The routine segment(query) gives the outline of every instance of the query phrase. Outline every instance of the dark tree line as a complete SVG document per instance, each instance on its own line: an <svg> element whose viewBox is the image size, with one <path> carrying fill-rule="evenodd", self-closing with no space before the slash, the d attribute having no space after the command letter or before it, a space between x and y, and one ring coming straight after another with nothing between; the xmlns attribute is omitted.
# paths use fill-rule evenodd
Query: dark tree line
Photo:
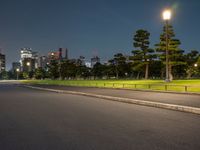
<svg viewBox="0 0 200 150"><path fill-rule="evenodd" d="M48 64L46 69L38 68L33 71L29 72L20 72L18 76L20 80L21 79L28 79L32 78L39 79L46 79L44 78L53 79L60 79L64 80L77 79L146 79L165 79L165 65L163 61L159 58L159 54L156 58L154 53L150 53L150 56L148 56L148 60L145 61L145 56L141 57L136 57L135 53L131 56L126 56L121 53L113 55L113 59L110 59L107 64L96 63L93 68L89 68L76 62L69 60L57 61L53 60ZM172 72L174 79L193 78L200 78L200 54L197 50L193 50L188 53L182 54L181 59L183 63L178 64L180 65L174 65ZM16 73L8 72L2 72L0 75L0 79L16 79Z"/></svg>

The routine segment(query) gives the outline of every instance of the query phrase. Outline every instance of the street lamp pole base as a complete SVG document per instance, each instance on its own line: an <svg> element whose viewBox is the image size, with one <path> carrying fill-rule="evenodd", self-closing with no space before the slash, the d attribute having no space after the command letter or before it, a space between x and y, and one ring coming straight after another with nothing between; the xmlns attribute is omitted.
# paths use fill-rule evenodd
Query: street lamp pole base
<svg viewBox="0 0 200 150"><path fill-rule="evenodd" d="M165 82L170 82L170 79L165 79Z"/></svg>

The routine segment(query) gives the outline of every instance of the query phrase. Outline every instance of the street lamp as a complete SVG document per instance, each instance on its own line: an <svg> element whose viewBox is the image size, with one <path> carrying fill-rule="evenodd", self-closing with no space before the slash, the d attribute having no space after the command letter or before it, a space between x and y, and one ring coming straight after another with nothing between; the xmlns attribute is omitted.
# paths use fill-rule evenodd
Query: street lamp
<svg viewBox="0 0 200 150"><path fill-rule="evenodd" d="M171 18L171 10L167 9L168 10L164 10L163 13L163 20L170 20Z"/></svg>
<svg viewBox="0 0 200 150"><path fill-rule="evenodd" d="M19 79L19 75L20 69L18 68L16 69L17 75L17 81Z"/></svg>
<svg viewBox="0 0 200 150"><path fill-rule="evenodd" d="M28 67L28 71L30 71L30 64L31 66L30 62L27 62L26 64Z"/></svg>
<svg viewBox="0 0 200 150"><path fill-rule="evenodd" d="M26 65L29 66L30 66L30 62L27 62Z"/></svg>
<svg viewBox="0 0 200 150"><path fill-rule="evenodd" d="M167 9L168 10L164 10L162 16L163 14L163 20L165 21L166 31L166 38L165 36L166 40L166 77L165 81L168 82L170 82L169 75L169 55L168 57L169 53L168 47L169 45L169 40L168 33L169 31L168 26L169 24L168 23L171 18L171 10Z"/></svg>
<svg viewBox="0 0 200 150"><path fill-rule="evenodd" d="M198 67L198 64L196 63L195 62L194 67Z"/></svg>

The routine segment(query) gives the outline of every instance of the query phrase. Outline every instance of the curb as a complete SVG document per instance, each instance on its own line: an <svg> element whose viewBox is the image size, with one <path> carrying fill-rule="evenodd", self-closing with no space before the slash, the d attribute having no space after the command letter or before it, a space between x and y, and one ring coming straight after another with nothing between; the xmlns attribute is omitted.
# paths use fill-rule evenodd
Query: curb
<svg viewBox="0 0 200 150"><path fill-rule="evenodd" d="M89 93L79 92L73 91L59 90L46 88L36 87L28 85L23 85L23 86L28 88L40 90L53 92L60 93L68 94L79 95L92 97L106 99L106 100L110 100L114 101L127 103L131 104L135 104L140 105L154 107L158 108L162 108L172 110L184 112L196 114L200 115L200 108L194 107L193 107L178 105L164 103L154 102L140 100L128 98L124 98L109 96L100 95Z"/></svg>

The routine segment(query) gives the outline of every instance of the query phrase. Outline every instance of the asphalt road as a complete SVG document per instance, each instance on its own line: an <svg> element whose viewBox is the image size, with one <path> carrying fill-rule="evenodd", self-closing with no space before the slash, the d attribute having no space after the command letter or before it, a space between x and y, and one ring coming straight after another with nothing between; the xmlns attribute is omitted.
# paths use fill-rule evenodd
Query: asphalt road
<svg viewBox="0 0 200 150"><path fill-rule="evenodd" d="M33 85L35 86L44 87L48 88L66 90L73 91L77 91L81 92L97 94L111 96L127 98L131 98L133 99L149 101L156 102L171 104L187 106L195 107L200 108L200 95L182 94L171 93L155 92L136 91L132 90L114 89L108 89L100 88L84 87L66 86L47 85Z"/></svg>
<svg viewBox="0 0 200 150"><path fill-rule="evenodd" d="M34 90L17 86L12 84L0 84L0 149L3 150L200 150L200 116L192 114L156 108L134 105L123 103L88 97L64 94Z"/></svg>

